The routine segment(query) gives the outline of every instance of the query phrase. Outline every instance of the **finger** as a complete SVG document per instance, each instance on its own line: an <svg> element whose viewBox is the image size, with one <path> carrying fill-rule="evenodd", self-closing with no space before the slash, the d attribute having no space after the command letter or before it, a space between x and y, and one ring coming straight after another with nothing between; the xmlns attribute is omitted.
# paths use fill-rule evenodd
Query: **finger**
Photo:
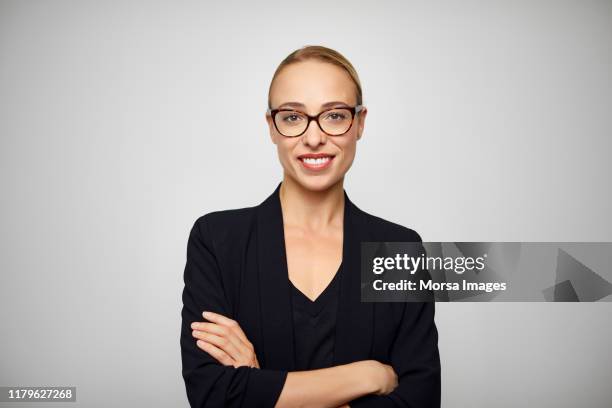
<svg viewBox="0 0 612 408"><path fill-rule="evenodd" d="M214 334L221 336L226 336L230 334L230 329L225 326L220 325L216 323L204 322L195 322L197 323L192 323L191 328L195 330L205 331Z"/></svg>
<svg viewBox="0 0 612 408"><path fill-rule="evenodd" d="M204 318L210 321L226 326L230 326L233 321L233 320L221 314L213 312L208 311L204 311L202 314Z"/></svg>
<svg viewBox="0 0 612 408"><path fill-rule="evenodd" d="M252 345L243 331L238 322L223 315L218 313L206 311L203 313L203 317L208 320L222 325L229 328L235 332L244 344L251 348Z"/></svg>
<svg viewBox="0 0 612 408"><path fill-rule="evenodd" d="M248 346L250 345L245 345L237 335L231 329L226 326L221 325L216 323L201 322L203 323L192 323L191 327L195 330L202 331L217 335L217 336L229 339L236 347L240 349L245 348L249 350L253 350Z"/></svg>
<svg viewBox="0 0 612 408"><path fill-rule="evenodd" d="M191 324L192 329L206 331L222 336L229 336L230 333L234 333L240 341L235 341L236 347L245 347L249 350L254 353L254 347L242 330L237 322L222 315L216 314L216 316L210 318L215 321L214 323L202 322L195 322ZM206 312L208 317L210 312ZM222 322L224 323L217 323Z"/></svg>
<svg viewBox="0 0 612 408"><path fill-rule="evenodd" d="M234 342L229 339L225 337L217 336L217 335L201 331L194 330L192 333L193 337L207 342L212 344L222 350L227 354L234 360L240 360L243 356L243 352L236 346Z"/></svg>
<svg viewBox="0 0 612 408"><path fill-rule="evenodd" d="M233 359L222 350L215 346L202 340L197 340L197 346L209 354L218 361L222 364L226 366L233 365L234 363Z"/></svg>

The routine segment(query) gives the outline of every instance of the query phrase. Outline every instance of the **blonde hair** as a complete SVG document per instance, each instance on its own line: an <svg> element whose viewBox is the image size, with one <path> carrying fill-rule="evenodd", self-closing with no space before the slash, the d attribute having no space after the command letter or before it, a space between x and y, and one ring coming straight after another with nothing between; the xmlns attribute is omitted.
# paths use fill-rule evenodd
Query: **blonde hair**
<svg viewBox="0 0 612 408"><path fill-rule="evenodd" d="M271 105L270 94L274 81L283 68L291 64L308 60L318 60L324 62L330 63L339 67L346 71L355 85L356 89L357 105L362 105L362 89L360 80L356 71L352 64L341 54L337 51L323 46L310 45L304 46L290 53L280 64L277 68L273 76L269 87L268 96L268 106L271 110Z"/></svg>

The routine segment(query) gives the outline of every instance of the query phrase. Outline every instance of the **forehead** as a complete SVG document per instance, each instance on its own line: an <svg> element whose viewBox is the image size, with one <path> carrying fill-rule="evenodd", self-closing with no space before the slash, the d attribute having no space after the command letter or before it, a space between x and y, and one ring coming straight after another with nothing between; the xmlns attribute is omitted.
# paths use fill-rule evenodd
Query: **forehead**
<svg viewBox="0 0 612 408"><path fill-rule="evenodd" d="M356 88L349 74L343 69L330 63L312 60L292 64L284 68L277 76L272 87L270 95L272 107L276 107L286 102L302 102L311 113L316 113L323 103L331 101L342 101L353 106L356 102Z"/></svg>

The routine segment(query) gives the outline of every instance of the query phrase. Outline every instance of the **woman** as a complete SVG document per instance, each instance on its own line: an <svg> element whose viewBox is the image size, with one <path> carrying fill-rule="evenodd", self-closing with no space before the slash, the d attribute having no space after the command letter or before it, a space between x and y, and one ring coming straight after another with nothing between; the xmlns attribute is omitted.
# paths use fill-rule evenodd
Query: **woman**
<svg viewBox="0 0 612 408"><path fill-rule="evenodd" d="M190 404L194 407L432 407L440 405L440 365L433 303L396 302L374 303L360 302L360 243L368 241L422 241L415 231L364 212L353 204L343 188L344 178L354 159L357 141L362 137L367 110L363 105L360 81L351 63L336 51L320 46L308 46L291 53L277 68L270 85L266 118L285 176L270 196L257 206L209 213L198 218L190 232L184 278L181 343L183 375Z"/></svg>

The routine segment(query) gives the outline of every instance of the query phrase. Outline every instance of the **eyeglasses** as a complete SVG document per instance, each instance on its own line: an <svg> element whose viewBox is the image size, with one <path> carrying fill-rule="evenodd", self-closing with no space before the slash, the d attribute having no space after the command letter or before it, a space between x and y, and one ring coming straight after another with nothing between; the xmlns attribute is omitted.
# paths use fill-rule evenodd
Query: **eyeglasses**
<svg viewBox="0 0 612 408"><path fill-rule="evenodd" d="M271 115L276 129L280 134L286 137L294 137L301 136L306 130L312 120L316 121L320 129L325 133L331 136L338 136L344 134L351 128L355 115L363 109L363 105L357 105L353 107L341 107L329 109L321 112L315 116L311 116L303 112L292 109L267 109L267 113Z"/></svg>

